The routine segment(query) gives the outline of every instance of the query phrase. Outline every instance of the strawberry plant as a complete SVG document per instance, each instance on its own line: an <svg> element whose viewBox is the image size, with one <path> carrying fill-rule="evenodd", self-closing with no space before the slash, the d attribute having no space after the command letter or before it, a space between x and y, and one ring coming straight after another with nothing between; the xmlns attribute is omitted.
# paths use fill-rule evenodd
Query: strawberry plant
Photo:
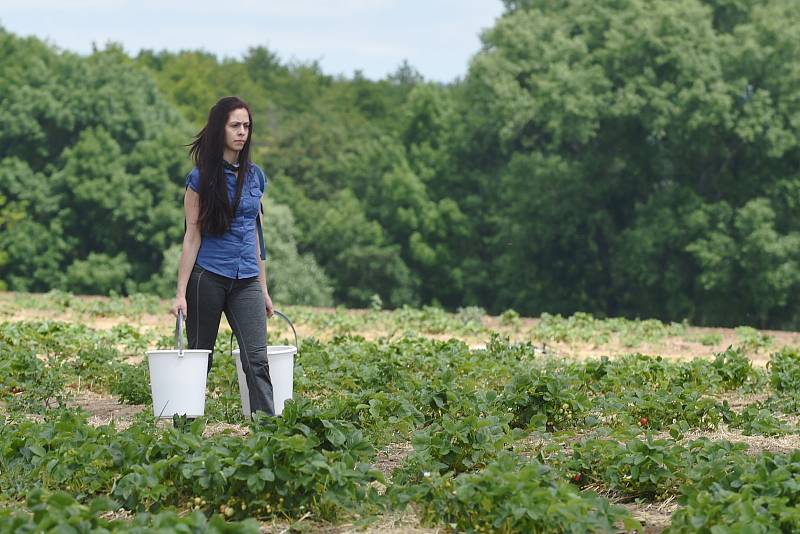
<svg viewBox="0 0 800 534"><path fill-rule="evenodd" d="M422 430L415 432L412 441L414 452L406 460L401 468L393 473L393 480L397 482L418 481L425 472L437 472L441 474L449 471L457 474L481 468L505 449L513 439L512 432L507 423L508 417L499 418L495 416L485 417L471 416L463 418L446 415Z"/></svg>
<svg viewBox="0 0 800 534"><path fill-rule="evenodd" d="M582 473L585 483L597 483L631 497L650 499L675 494L685 462L683 456L684 448L671 441L654 439L649 434L645 441L635 438L624 443L603 439L592 439L573 444L573 457L565 466L569 473Z"/></svg>
<svg viewBox="0 0 800 534"><path fill-rule="evenodd" d="M562 481L548 467L537 462L520 463L518 458L505 453L478 472L454 475L451 471L443 475L433 472L422 478L418 484L390 488L390 497L397 507L402 507L411 502L417 502L423 521L433 524L445 523L455 530L473 533L482 532L560 532L569 533L610 532L622 527L629 530L640 529L640 525L623 508L611 505L604 499L590 492L580 492L571 484Z"/></svg>
<svg viewBox="0 0 800 534"><path fill-rule="evenodd" d="M653 499L674 496L692 484L713 482L731 465L745 460L747 446L724 441L696 440L683 444L671 439L656 439L649 432L645 440L634 438L623 441L606 438L585 439L573 444L571 457L558 464L560 471L574 480L574 474L580 474L580 485L594 484L630 498L640 498Z"/></svg>
<svg viewBox="0 0 800 534"><path fill-rule="evenodd" d="M81 504L66 492L48 493L38 489L30 491L26 500L26 507L30 512L19 511L8 508L0 510L0 531L7 532L105 532L128 533L153 532L202 532L212 534L257 534L260 530L258 523L251 519L239 522L231 522L221 515L213 515L210 520L203 514L197 511L187 514L180 514L170 510L154 514L138 514L131 520L126 519L110 520L103 517L118 510L118 504L107 498L97 498L86 504Z"/></svg>
<svg viewBox="0 0 800 534"><path fill-rule="evenodd" d="M235 517L251 515L299 515L309 511L331 520L343 510L354 510L377 503L377 496L368 482L381 479L381 474L360 461L374 452L358 430L346 423L324 419L307 404L288 402L282 418L257 418L247 438L222 435L209 440L201 437L203 428L200 419L191 425L190 432L169 430L149 453L147 464L135 465L116 484L113 494L129 506L144 510L157 508L163 503L179 504L193 495L202 498L206 510L228 507L234 511Z"/></svg>
<svg viewBox="0 0 800 534"><path fill-rule="evenodd" d="M581 486L591 484L605 485L604 480L608 478L606 471L611 464L625 454L625 445L614 439L584 439L572 444L571 449L571 456L559 467L569 475L571 480ZM580 475L576 481L575 475Z"/></svg>
<svg viewBox="0 0 800 534"><path fill-rule="evenodd" d="M715 429L723 419L724 407L718 401L695 390L687 390L676 386L668 391L660 390L635 390L619 395L610 395L597 401L597 405L603 414L615 421L631 425L639 425L654 429L664 429L679 422L691 428ZM646 420L646 425L641 425L642 420Z"/></svg>
<svg viewBox="0 0 800 534"><path fill-rule="evenodd" d="M754 372L751 360L748 358L743 348L733 348L729 347L726 351L716 354L712 364L713 369L718 377L719 377L724 388L730 390L736 389L743 386L747 381L753 377Z"/></svg>
<svg viewBox="0 0 800 534"><path fill-rule="evenodd" d="M666 440L654 440L650 434L645 441L635 439L625 443L625 452L607 471L607 480L614 489L622 489L628 494L639 497L654 498L661 495L674 494L679 480L679 473L684 468L683 448Z"/></svg>
<svg viewBox="0 0 800 534"><path fill-rule="evenodd" d="M768 348L772 345L773 338L760 332L754 328L747 326L736 327L735 332L737 337L740 341L741 346L751 351L755 351Z"/></svg>
<svg viewBox="0 0 800 534"><path fill-rule="evenodd" d="M800 452L796 451L790 454L761 453L755 457L745 456L734 462L724 471L718 470L711 476L705 476L684 487L680 501L683 507L673 514L672 523L666 533L697 533L706 534L741 531L745 524L748 532L796 532L800 529L800 486L797 482L800 477Z"/></svg>
<svg viewBox="0 0 800 534"><path fill-rule="evenodd" d="M566 318L559 315L542 314L539 321L532 331L532 338L543 341L551 341L572 343L577 342L592 342L596 344L608 343L613 338L617 338L624 346L634 347L644 342L656 342L670 335L684 335L687 329L686 325L673 323L668 325L656 320L629 320L622 318L598 319L588 313L578 312L571 316Z"/></svg>
<svg viewBox="0 0 800 534"><path fill-rule="evenodd" d="M775 436L784 435L793 431L787 424L779 419L769 410L758 405L749 405L744 408L741 413L733 415L731 423L732 427L741 429L744 435L754 435Z"/></svg>
<svg viewBox="0 0 800 534"><path fill-rule="evenodd" d="M767 365L770 375L770 383L774 390L781 392L791 392L800 390L800 350L787 347L771 355L770 360Z"/></svg>
<svg viewBox="0 0 800 534"><path fill-rule="evenodd" d="M498 398L498 403L512 414L511 425L516 428L524 428L529 425L544 426L549 430L580 425L588 414L591 404L582 384L570 374L533 369L526 373L522 373L514 377Z"/></svg>
<svg viewBox="0 0 800 534"><path fill-rule="evenodd" d="M500 316L500 323L504 326L511 327L515 329L519 327L521 321L519 313L512 309L506 309Z"/></svg>
<svg viewBox="0 0 800 534"><path fill-rule="evenodd" d="M359 393L344 394L337 400L329 399L324 405L336 410L338 417L351 421L363 429L377 446L383 446L397 439L411 434L417 426L425 422L425 417L413 400L401 395L388 393L384 391L365 390Z"/></svg>
<svg viewBox="0 0 800 534"><path fill-rule="evenodd" d="M117 380L111 385L110 390L113 394L117 395L121 402L129 404L148 404L152 402L150 386L149 367L148 361L146 359L135 365L122 363L117 366Z"/></svg>
<svg viewBox="0 0 800 534"><path fill-rule="evenodd" d="M83 347L73 357L65 359L70 374L69 379L74 382L78 378L82 386L95 391L107 390L113 383L119 365L123 365L119 352L109 344L99 343L93 347Z"/></svg>

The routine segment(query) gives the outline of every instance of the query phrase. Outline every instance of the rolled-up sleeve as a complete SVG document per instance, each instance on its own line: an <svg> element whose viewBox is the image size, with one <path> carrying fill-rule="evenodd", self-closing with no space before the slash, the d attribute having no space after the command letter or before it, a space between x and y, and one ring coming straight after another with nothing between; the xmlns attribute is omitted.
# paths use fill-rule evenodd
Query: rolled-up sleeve
<svg viewBox="0 0 800 534"><path fill-rule="evenodd" d="M195 166L190 173L186 176L186 182L185 186L192 189L194 191L199 193L199 170Z"/></svg>

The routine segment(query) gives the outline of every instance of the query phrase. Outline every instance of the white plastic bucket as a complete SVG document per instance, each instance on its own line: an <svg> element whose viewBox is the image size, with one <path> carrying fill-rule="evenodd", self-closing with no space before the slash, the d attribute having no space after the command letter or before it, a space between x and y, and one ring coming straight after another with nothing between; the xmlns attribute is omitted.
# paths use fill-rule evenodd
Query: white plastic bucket
<svg viewBox="0 0 800 534"><path fill-rule="evenodd" d="M294 358L298 347L289 345L267 346L267 355L269 367L269 372L273 387L273 396L275 415L282 415L285 401L292 398L293 392L293 380ZM251 413L249 395L249 390L244 372L242 367L239 349L234 349L233 355L236 366L241 399L244 416L249 417Z"/></svg>
<svg viewBox="0 0 800 534"><path fill-rule="evenodd" d="M168 349L170 350L156 350L147 352L149 366L154 417L171 418L175 415L185 415L189 417L198 417L204 415L208 358L211 351L198 349L190 350Z"/></svg>

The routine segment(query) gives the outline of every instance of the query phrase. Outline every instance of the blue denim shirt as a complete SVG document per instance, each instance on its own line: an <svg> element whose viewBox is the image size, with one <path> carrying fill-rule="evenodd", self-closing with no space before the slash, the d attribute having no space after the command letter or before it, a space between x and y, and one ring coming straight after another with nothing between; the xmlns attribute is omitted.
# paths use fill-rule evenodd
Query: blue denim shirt
<svg viewBox="0 0 800 534"><path fill-rule="evenodd" d="M252 164L244 182L240 201L228 231L220 236L202 234L201 243L195 263L208 271L233 279L239 279L259 276L259 268L257 250L256 223L267 178L258 166ZM224 173L227 180L229 199L232 204L235 196L237 180L237 171L235 167L226 164ZM186 186L199 193L199 170L195 166L186 178Z"/></svg>

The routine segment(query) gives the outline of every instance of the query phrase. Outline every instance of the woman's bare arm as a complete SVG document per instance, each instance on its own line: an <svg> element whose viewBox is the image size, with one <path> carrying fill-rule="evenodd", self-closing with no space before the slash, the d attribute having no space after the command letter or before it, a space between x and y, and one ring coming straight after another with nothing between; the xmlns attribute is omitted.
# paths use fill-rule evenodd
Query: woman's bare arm
<svg viewBox="0 0 800 534"><path fill-rule="evenodd" d="M187 187L184 199L184 207L186 226L179 266L176 293L176 300L172 310L176 316L179 308L186 314L186 307L185 294L188 281L198 253L201 242L201 231L198 222L200 209L199 194Z"/></svg>

